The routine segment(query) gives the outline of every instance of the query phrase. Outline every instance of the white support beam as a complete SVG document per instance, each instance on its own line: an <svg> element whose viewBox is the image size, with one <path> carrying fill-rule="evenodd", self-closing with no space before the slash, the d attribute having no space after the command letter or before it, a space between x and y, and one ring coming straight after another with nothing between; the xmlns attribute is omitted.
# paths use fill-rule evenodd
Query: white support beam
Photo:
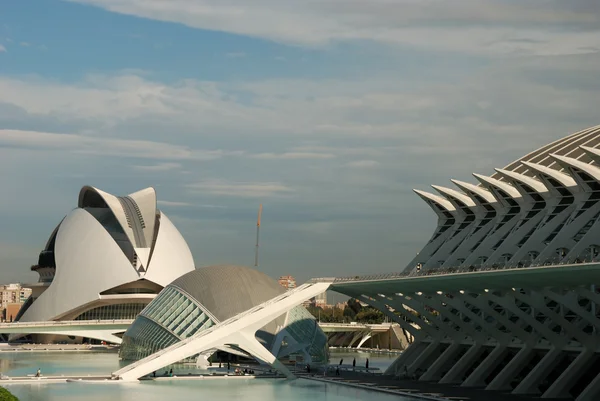
<svg viewBox="0 0 600 401"><path fill-rule="evenodd" d="M486 385L485 380L490 374L501 362L508 350L507 345L498 345L471 374L461 385L461 387L482 387Z"/></svg>
<svg viewBox="0 0 600 401"><path fill-rule="evenodd" d="M442 344L438 341L434 341L430 343L424 351L420 353L408 367L408 373L412 375L419 369L422 369L423 365L437 352L438 352Z"/></svg>
<svg viewBox="0 0 600 401"><path fill-rule="evenodd" d="M579 395L576 399L576 401L583 401L598 400L600 397L600 372L592 381Z"/></svg>
<svg viewBox="0 0 600 401"><path fill-rule="evenodd" d="M440 383L445 384L457 384L462 383L463 377L468 370L473 366L479 358L484 350L483 344L477 343L472 346L469 349L453 367L444 375L440 381Z"/></svg>
<svg viewBox="0 0 600 401"><path fill-rule="evenodd" d="M431 364L424 374L420 377L419 381L437 381L442 377L444 372L442 371L449 362L458 355L462 348L462 346L458 343L454 342Z"/></svg>
<svg viewBox="0 0 600 401"><path fill-rule="evenodd" d="M584 370L588 369L595 356L594 352L589 350L585 350L579 354L579 355L547 390L543 393L542 398L569 398L572 396L568 393Z"/></svg>
<svg viewBox="0 0 600 401"><path fill-rule="evenodd" d="M539 385L556 366L560 361L562 354L562 349L552 348L540 361L512 392L514 394L540 394Z"/></svg>
<svg viewBox="0 0 600 401"><path fill-rule="evenodd" d="M495 377L486 388L486 390L512 390L510 383L525 365L532 359L535 354L535 350L533 348L526 346L520 350L502 370Z"/></svg>

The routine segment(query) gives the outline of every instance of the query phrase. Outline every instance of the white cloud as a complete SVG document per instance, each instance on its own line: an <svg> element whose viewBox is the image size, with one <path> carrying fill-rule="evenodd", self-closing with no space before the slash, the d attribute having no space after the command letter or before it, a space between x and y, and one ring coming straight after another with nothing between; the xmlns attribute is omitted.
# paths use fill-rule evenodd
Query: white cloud
<svg viewBox="0 0 600 401"><path fill-rule="evenodd" d="M288 196L295 191L293 189L278 182L239 182L216 179L214 180L208 180L188 185L187 187L193 192L205 194L224 196L252 198L268 198Z"/></svg>
<svg viewBox="0 0 600 401"><path fill-rule="evenodd" d="M157 203L158 205L163 206L176 208L185 207L197 208L201 208L218 209L225 208L227 207L222 205L204 204L192 203L188 202L172 201L158 200Z"/></svg>
<svg viewBox="0 0 600 401"><path fill-rule="evenodd" d="M0 147L12 147L28 149L40 149L100 156L110 156L161 159L177 159L212 160L222 157L223 151L207 151L193 150L187 147L164 143L150 141L136 140L109 139L70 134L65 134L31 131L0 129Z"/></svg>
<svg viewBox="0 0 600 401"><path fill-rule="evenodd" d="M7 51L5 47L4 46L0 44L0 54L1 52L5 52Z"/></svg>
<svg viewBox="0 0 600 401"><path fill-rule="evenodd" d="M357 160L359 161L355 161L347 163L347 166L351 167L360 168L373 168L379 166L380 164L379 162L372 160Z"/></svg>
<svg viewBox="0 0 600 401"><path fill-rule="evenodd" d="M170 171L176 169L178 169L182 167L180 163L158 163L160 164L150 165L137 165L133 166L134 169L140 171L154 172L165 171Z"/></svg>
<svg viewBox="0 0 600 401"><path fill-rule="evenodd" d="M330 153L304 152L286 152L282 153L260 153L249 156L254 159L273 160L281 160L316 159L331 159L336 157L334 154Z"/></svg>
<svg viewBox="0 0 600 401"><path fill-rule="evenodd" d="M386 43L409 45L440 50L493 54L536 54L543 55L593 53L600 49L600 36L598 30L599 15L592 5L582 3L567 5L555 0L551 0L542 5L532 0L510 3L497 0L416 1L410 0L355 0L350 2L345 0L296 1L292 0L256 0L249 3L243 0L174 0L166 2L161 0L71 0L79 3L90 4L115 12L153 19L180 23L196 28L222 31L264 38L279 42L308 45L321 45L331 41L352 40L370 40ZM591 29L572 29L583 26Z"/></svg>

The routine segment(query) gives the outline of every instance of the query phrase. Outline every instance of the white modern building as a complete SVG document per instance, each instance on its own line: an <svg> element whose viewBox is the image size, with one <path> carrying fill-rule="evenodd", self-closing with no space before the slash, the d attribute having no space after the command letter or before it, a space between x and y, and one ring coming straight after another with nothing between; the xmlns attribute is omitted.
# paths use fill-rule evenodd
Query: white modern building
<svg viewBox="0 0 600 401"><path fill-rule="evenodd" d="M437 226L430 240L401 274L378 277L369 277L333 284L331 289L356 297L381 310L413 335L416 340L387 372L403 376L417 376L420 380L542 397L591 401L600 399L600 273L600 125L575 133L532 152L489 175L474 174L474 182L451 180L455 187L433 186L437 194L419 190L414 191L433 209L438 218Z"/></svg>
<svg viewBox="0 0 600 401"><path fill-rule="evenodd" d="M194 270L193 257L184 239L166 215L157 209L156 193L152 187L124 196L115 196L92 187L86 186L81 189L77 207L66 216L52 233L44 249L40 254L38 264L31 268L40 274L39 282L32 286L33 292L21 310L16 320L23 322L90 320L134 319L145 306L168 284L182 275ZM96 336L92 334L87 337L100 339L107 338L101 332Z"/></svg>
<svg viewBox="0 0 600 401"><path fill-rule="evenodd" d="M197 269L182 276L169 285L144 309L124 335L120 353L121 358L125 360L138 360L183 341L189 340L216 326L269 300L286 293L286 289L262 272L243 266L217 265ZM242 347L234 341L228 342L204 349L200 353L200 363L218 350L228 354L253 359L266 363L261 357L261 353L255 353L257 348L263 352L269 352L272 358L280 360L291 355L300 357L303 362L315 365L328 363L328 349L327 338L314 317L303 306L296 306L288 311L284 311L275 319L262 323L255 334L257 342L248 348ZM188 358L193 355L184 355Z"/></svg>
<svg viewBox="0 0 600 401"><path fill-rule="evenodd" d="M600 127L593 127L554 142L526 155L503 168L498 168L493 175L473 174L478 183L451 180L456 188L433 185L438 194L418 190L414 191L431 207L438 217L438 224L433 236L410 264L409 269L432 271L440 269L466 269L531 266L595 260L600 252L600 221L600 131Z"/></svg>

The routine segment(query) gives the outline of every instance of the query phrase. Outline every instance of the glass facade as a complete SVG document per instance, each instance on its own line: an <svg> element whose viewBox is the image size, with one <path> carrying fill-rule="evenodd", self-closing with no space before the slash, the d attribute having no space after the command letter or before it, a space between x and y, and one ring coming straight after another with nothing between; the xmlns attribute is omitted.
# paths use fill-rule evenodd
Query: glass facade
<svg viewBox="0 0 600 401"><path fill-rule="evenodd" d="M120 349L120 358L126 360L136 360L147 356L159 350L169 346L194 334L200 330L204 330L214 325L214 322L197 302L175 288L168 286L145 308L124 335L122 345Z"/></svg>
<svg viewBox="0 0 600 401"><path fill-rule="evenodd" d="M325 363L329 360L328 342L327 337L319 327L316 319L303 307L299 306L288 311L287 326L283 329L287 332L299 343L310 343L311 345L307 351L311 358L313 363ZM281 352L286 352L283 348Z"/></svg>
<svg viewBox="0 0 600 401"><path fill-rule="evenodd" d="M131 319L135 319L139 313L143 310L146 305L145 303L125 303L123 304L107 305L95 308L85 312L75 318L74 320L112 320Z"/></svg>

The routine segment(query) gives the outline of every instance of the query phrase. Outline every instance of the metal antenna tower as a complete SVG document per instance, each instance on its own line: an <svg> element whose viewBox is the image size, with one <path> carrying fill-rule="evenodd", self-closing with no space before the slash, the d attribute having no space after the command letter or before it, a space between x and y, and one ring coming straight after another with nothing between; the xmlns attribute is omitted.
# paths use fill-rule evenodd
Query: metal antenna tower
<svg viewBox="0 0 600 401"><path fill-rule="evenodd" d="M259 205L259 206L257 222L256 239L255 256L255 265L254 263L255 268L258 267L259 255L259 234L261 221L262 209L262 204Z"/></svg>

